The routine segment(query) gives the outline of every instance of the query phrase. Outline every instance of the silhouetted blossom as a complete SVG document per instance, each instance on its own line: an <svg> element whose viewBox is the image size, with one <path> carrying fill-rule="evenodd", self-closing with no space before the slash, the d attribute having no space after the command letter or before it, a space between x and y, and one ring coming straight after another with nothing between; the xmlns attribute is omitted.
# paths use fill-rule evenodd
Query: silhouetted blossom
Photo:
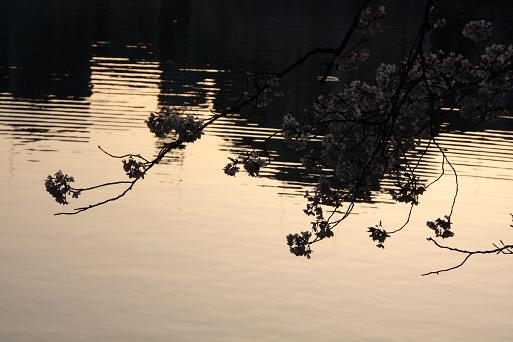
<svg viewBox="0 0 513 342"><path fill-rule="evenodd" d="M146 165L142 162L139 162L134 159L131 156L130 158L123 160L122 159L123 167L123 168L125 172L129 177L130 178L134 178L138 179L140 178L144 178L144 174L145 172L144 165Z"/></svg>
<svg viewBox="0 0 513 342"><path fill-rule="evenodd" d="M363 10L360 16L359 21L359 27L362 31L362 33L367 34L379 32L382 30L383 19L384 19L386 12L385 6L379 6L376 8L368 7Z"/></svg>
<svg viewBox="0 0 513 342"><path fill-rule="evenodd" d="M446 24L446 19L444 18L440 18L436 20L433 24L433 28L436 29L443 27L445 27L447 23Z"/></svg>
<svg viewBox="0 0 513 342"><path fill-rule="evenodd" d="M408 177L405 179L401 179L399 175L399 179L395 183L397 189L390 190L390 193L393 199L398 202L411 203L415 205L419 205L418 197L426 191L425 187L419 184L419 177L416 176Z"/></svg>
<svg viewBox="0 0 513 342"><path fill-rule="evenodd" d="M492 23L488 21L484 20L475 20L467 23L464 27L462 31L463 36L469 39L477 42L482 41L487 39L491 36L492 32Z"/></svg>
<svg viewBox="0 0 513 342"><path fill-rule="evenodd" d="M233 163L228 163L224 168L224 173L230 176L235 176L238 171L239 173L240 168L234 163L232 162Z"/></svg>
<svg viewBox="0 0 513 342"><path fill-rule="evenodd" d="M248 73L248 90L244 93L247 98L255 96L255 104L257 108L261 108L266 107L269 103L272 97L279 96L283 94L279 91L280 79L274 75L268 74L258 74Z"/></svg>
<svg viewBox="0 0 513 342"><path fill-rule="evenodd" d="M440 11L438 7L434 6L433 5L430 9L429 14L428 21L433 29L437 29L446 26L446 20L442 13Z"/></svg>
<svg viewBox="0 0 513 342"><path fill-rule="evenodd" d="M451 218L447 215L443 217L445 218L438 218L434 221L427 221L426 225L436 233L434 234L438 237L447 238L454 236L454 234L451 230L451 224L452 226Z"/></svg>
<svg viewBox="0 0 513 342"><path fill-rule="evenodd" d="M255 154L251 154L250 156L246 157L243 164L244 168L250 176L254 177L259 175L260 169L262 167L266 165L266 161L262 159Z"/></svg>
<svg viewBox="0 0 513 342"><path fill-rule="evenodd" d="M164 137L174 132L174 133L178 134L179 139L185 142L193 142L198 139L204 134L202 130L203 121L190 115L185 116L170 108L167 108L162 111L157 113L151 113L146 122L149 129L153 133L158 137Z"/></svg>
<svg viewBox="0 0 513 342"><path fill-rule="evenodd" d="M297 150L302 150L307 147L307 142L309 138L308 127L302 126L304 125L299 125L298 121L292 116L290 114L286 114L283 118L282 128L285 141L290 148Z"/></svg>
<svg viewBox="0 0 513 342"><path fill-rule="evenodd" d="M335 60L335 64L338 69L345 71L350 71L358 69L360 65L364 62L369 58L370 54L369 50L365 49L354 49L356 50L351 50L343 54Z"/></svg>
<svg viewBox="0 0 513 342"><path fill-rule="evenodd" d="M286 236L287 242L288 247L289 245L290 252L297 256L305 256L309 259L312 251L309 245L309 241L311 236L311 232L306 231L299 234L290 234Z"/></svg>
<svg viewBox="0 0 513 342"><path fill-rule="evenodd" d="M380 223L379 224L373 227L368 227L368 231L370 234L369 236L371 237L373 241L378 242L376 246L380 248L384 248L384 243L387 237L391 237L390 236L382 226L380 221Z"/></svg>
<svg viewBox="0 0 513 342"><path fill-rule="evenodd" d="M65 174L60 170L53 175L48 175L45 181L45 187L47 192L51 194L54 199L59 203L64 205L68 203L67 199L67 195L72 195L73 198L78 198L80 191L74 189L69 185L74 182L74 178Z"/></svg>

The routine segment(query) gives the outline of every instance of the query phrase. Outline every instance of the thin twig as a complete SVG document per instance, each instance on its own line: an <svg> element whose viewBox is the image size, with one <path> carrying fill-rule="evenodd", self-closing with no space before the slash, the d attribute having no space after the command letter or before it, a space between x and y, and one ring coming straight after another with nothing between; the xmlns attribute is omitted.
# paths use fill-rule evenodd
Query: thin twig
<svg viewBox="0 0 513 342"><path fill-rule="evenodd" d="M438 274L456 269L464 265L471 256L478 254L500 254L498 253L511 254L509 249L513 248L513 245L503 245L503 247L496 247L495 249L470 251L452 247L441 245L435 240L430 237L426 239L434 244L439 248L448 250L459 253L466 254L465 258L458 264L454 266L444 269L437 270L422 274L422 276L425 276L434 274ZM506 253L503 251L507 251Z"/></svg>
<svg viewBox="0 0 513 342"><path fill-rule="evenodd" d="M113 158L120 159L130 157L134 157L141 158L139 159L146 161L144 162L149 162L149 160L143 157L139 154L127 154L118 156L110 153L105 150L99 145L98 144L98 148L104 153L109 156Z"/></svg>

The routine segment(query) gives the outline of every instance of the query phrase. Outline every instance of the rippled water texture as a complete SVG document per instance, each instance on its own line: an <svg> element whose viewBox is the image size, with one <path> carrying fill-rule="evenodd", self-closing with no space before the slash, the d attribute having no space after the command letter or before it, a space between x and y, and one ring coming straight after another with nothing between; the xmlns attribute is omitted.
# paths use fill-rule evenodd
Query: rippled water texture
<svg viewBox="0 0 513 342"><path fill-rule="evenodd" d="M304 190L310 187L312 179L295 170L297 156L286 152L280 139L270 142L271 155L279 156L260 178L227 177L221 172L229 157L263 140L280 126L282 113L305 109L318 91L316 77L324 68L323 60L315 60L284 81L285 96L266 113L222 119L211 126L201 140L173 153L121 201L73 217L52 216L63 208L54 203L42 187L45 176L60 169L75 176L81 186L123 178L122 164L98 151L98 144L114 154L137 153L153 156L163 142L150 135L143 121L150 112L166 106L186 107L188 112L205 119L231 102L242 88L246 71L278 70L313 46L336 46L356 7L353 1L300 2L292 1L85 1L2 1L6 8L0 15L0 271L0 341L406 341L510 341L513 315L513 258L502 256L474 257L464 268L438 276L420 277L420 273L457 264L461 257L435 248L424 239L430 235L424 221L445 215L453 197L455 180L449 172L422 197L407 229L390 239L385 250L375 248L365 229L381 220L388 228L403 224L409 207L392 204L386 193L390 181L385 180L371 203L361 204L334 238L317 245L311 261L289 254L284 235L309 227L309 220L302 215ZM509 213L513 211L513 120L503 119L465 133L443 135L438 138L459 173L460 193L454 216L456 234L450 245L482 250L501 240L513 242ZM376 55L391 61L406 50L419 21L416 2L398 1L391 3L387 31L371 43ZM471 2L482 17L512 14L508 1L495 1L487 9L482 2ZM438 177L441 157L433 148L420 168L427 181ZM497 39L513 39L508 24L495 32ZM107 191L79 199L78 206L106 197ZM432 37L433 46L451 46L451 37ZM326 89L337 89L346 77L339 74L340 82L330 82ZM361 72L369 75L375 62ZM450 6L462 8L457 0Z"/></svg>

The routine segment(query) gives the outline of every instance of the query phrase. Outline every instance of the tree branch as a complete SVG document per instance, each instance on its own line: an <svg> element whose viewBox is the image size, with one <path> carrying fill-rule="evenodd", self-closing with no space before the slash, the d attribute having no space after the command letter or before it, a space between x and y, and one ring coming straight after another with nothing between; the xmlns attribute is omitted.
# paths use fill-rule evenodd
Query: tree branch
<svg viewBox="0 0 513 342"><path fill-rule="evenodd" d="M441 245L435 240L430 237L426 240L430 241L439 248L448 250L454 252L464 254L466 255L464 259L458 264L454 266L444 269L437 270L422 274L424 276L435 274L439 275L438 274L456 269L464 265L471 256L478 254L501 254L499 253L506 254L513 254L513 245L504 245L504 243L502 247L496 247L495 249L485 250L480 250L472 251Z"/></svg>

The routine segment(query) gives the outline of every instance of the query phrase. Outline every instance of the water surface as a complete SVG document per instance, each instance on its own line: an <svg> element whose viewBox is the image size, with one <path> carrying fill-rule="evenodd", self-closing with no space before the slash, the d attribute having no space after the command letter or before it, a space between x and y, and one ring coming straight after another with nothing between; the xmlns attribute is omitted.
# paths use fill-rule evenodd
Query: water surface
<svg viewBox="0 0 513 342"><path fill-rule="evenodd" d="M222 169L228 157L264 139L278 127L284 110L298 111L307 106L319 89L313 80L323 68L321 60L301 69L284 82L288 93L274 109L257 116L234 115L211 126L201 140L173 153L123 200L73 217L52 216L64 208L53 202L43 188L44 177L60 169L75 176L78 183L86 185L123 178L121 163L99 152L98 144L115 154L131 152L153 156L162 142L150 135L143 122L149 113L166 105L186 106L192 114L206 118L236 97L246 71L279 69L312 46L335 46L354 9L350 2L327 1L325 7L312 2L302 6L293 1L272 2L198 1L69 1L63 2L25 1L7 4L10 16L3 13L0 45L0 161L0 222L0 339L10 341L212 341L469 340L510 340L513 290L512 258L496 256L474 257L464 268L440 276L420 277L420 273L457 264L461 257L436 249L425 240L429 233L424 222L447 213L454 190L454 177L448 174L422 197L408 228L388 241L385 251L374 247L365 230L380 220L388 227L402 225L409 208L391 203L386 191L390 182L384 181L372 203L362 204L333 238L317 245L311 260L295 257L286 250L285 235L309 227L309 219L302 215L304 191L312 180L295 171L295 155L286 153L279 138L272 143L271 153L281 156L258 178L224 176ZM456 234L449 244L472 249L490 248L493 242L513 240L510 224L513 177L513 123L506 119L463 134L445 134L438 137L459 173L460 193L454 216ZM381 39L392 39L397 49L382 49L383 57L391 59L408 45L419 9L403 1L389 22L390 29ZM422 167L423 178L434 179L439 173L441 156L433 150ZM100 199L111 193L103 192L79 199L77 206ZM336 81L327 88L339 87Z"/></svg>

